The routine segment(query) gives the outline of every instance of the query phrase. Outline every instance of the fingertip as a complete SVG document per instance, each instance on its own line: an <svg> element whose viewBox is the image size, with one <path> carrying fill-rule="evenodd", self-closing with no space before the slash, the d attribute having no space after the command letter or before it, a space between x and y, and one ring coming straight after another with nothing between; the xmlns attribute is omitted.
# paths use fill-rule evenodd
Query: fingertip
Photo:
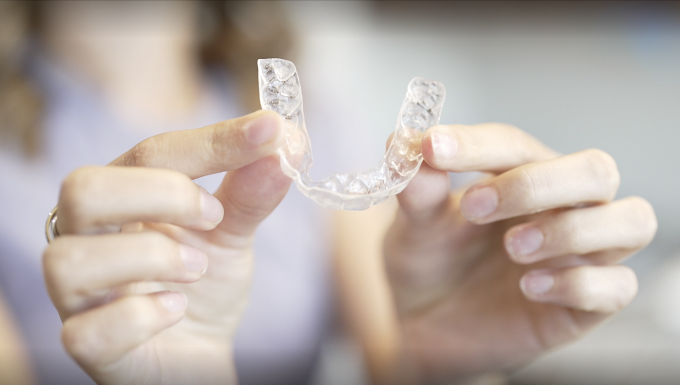
<svg viewBox="0 0 680 385"><path fill-rule="evenodd" d="M192 277L196 277L200 278L206 271L208 266L209 261L206 254L192 246L185 244L179 244L180 256L182 263L186 271L190 272Z"/></svg>
<svg viewBox="0 0 680 385"><path fill-rule="evenodd" d="M513 227L505 233L504 240L504 246L509 256L514 262L522 264L529 264L537 261L535 254L542 247L544 240L544 234L534 223L530 223Z"/></svg>
<svg viewBox="0 0 680 385"><path fill-rule="evenodd" d="M278 142L282 137L281 133L284 125L283 119L276 113L272 111L261 110L249 115L251 119L245 123L243 127L245 139L251 144L258 146Z"/></svg>
<svg viewBox="0 0 680 385"><path fill-rule="evenodd" d="M459 152L459 142L457 137L451 131L449 126L439 125L430 128L425 133L421 142L421 150L425 162L435 169L449 171L455 171L451 164L455 159Z"/></svg>
<svg viewBox="0 0 680 385"><path fill-rule="evenodd" d="M201 187L199 186L200 193L199 196L202 218L206 221L208 225L208 229L211 229L217 226L222 220L224 216L224 209L220 201Z"/></svg>
<svg viewBox="0 0 680 385"><path fill-rule="evenodd" d="M461 200L461 214L470 222L478 224L483 224L488 222L487 218L496 211L499 205L499 196L495 188L489 185L477 185L468 189L463 196Z"/></svg>
<svg viewBox="0 0 680 385"><path fill-rule="evenodd" d="M447 202L450 194L449 188L450 182L447 172L434 169L424 163L418 172L403 192L397 195L398 201L401 208L408 216L415 218L428 218L437 213L441 212L441 206Z"/></svg>
<svg viewBox="0 0 680 385"><path fill-rule="evenodd" d="M156 294L157 299L164 309L171 313L180 313L185 311L188 305L188 300L185 294L180 292L164 291Z"/></svg>
<svg viewBox="0 0 680 385"><path fill-rule="evenodd" d="M527 272L520 280L520 288L526 297L531 300L539 300L544 298L548 295L555 285L555 278L552 271L547 269L540 269Z"/></svg>

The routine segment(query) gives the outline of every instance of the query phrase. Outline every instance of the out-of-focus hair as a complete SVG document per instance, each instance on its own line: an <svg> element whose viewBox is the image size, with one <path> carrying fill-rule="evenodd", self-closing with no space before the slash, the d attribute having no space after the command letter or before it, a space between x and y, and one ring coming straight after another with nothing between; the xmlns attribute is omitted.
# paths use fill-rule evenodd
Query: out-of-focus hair
<svg viewBox="0 0 680 385"><path fill-rule="evenodd" d="M244 106L251 111L259 108L256 59L260 58L277 57L292 59L294 53L293 34L281 5L276 2L249 2L201 1L199 16L200 57L205 66L224 66L234 80ZM31 80L25 69L24 54L30 40L40 35L39 1L0 1L0 145L18 144L29 157L40 151L42 135L42 113L44 104L42 96Z"/></svg>
<svg viewBox="0 0 680 385"><path fill-rule="evenodd" d="M26 75L23 68L22 55L32 31L35 27L35 7L33 2L11 1L0 1L0 144L4 145L17 143L21 145L25 153L29 155L35 154L38 150L40 139L40 118L43 105L41 96Z"/></svg>

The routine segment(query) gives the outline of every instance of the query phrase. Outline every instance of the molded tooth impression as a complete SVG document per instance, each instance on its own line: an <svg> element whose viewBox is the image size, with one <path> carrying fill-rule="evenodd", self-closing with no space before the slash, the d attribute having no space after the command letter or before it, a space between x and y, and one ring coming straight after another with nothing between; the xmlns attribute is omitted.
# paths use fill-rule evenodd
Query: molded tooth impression
<svg viewBox="0 0 680 385"><path fill-rule="evenodd" d="M439 123L440 117L445 96L445 88L440 82L416 77L410 81L405 98L397 119L397 124L392 141L383 158L376 166L363 172L352 174L334 174L320 182L312 181L308 174L313 162L311 145L305 125L300 81L295 66L292 62L281 59L259 59L258 64L260 100L263 109L275 111L285 119L285 145L278 150L282 170L288 176L293 179L301 192L322 206L334 209L353 210L363 210L384 201L390 196L401 192L408 184L418 171L423 159L420 149L420 141L425 130Z"/></svg>

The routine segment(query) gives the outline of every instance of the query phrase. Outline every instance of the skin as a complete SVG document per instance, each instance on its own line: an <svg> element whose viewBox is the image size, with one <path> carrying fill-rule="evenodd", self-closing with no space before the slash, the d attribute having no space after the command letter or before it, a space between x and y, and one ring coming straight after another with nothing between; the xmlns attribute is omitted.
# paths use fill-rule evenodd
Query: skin
<svg viewBox="0 0 680 385"><path fill-rule="evenodd" d="M618 263L648 244L656 233L657 223L652 206L642 198L632 197L614 200L620 178L614 160L601 150L586 150L562 157L516 127L499 124L483 124L475 126L450 125L434 127L428 130L422 141L422 151L426 162L414 180L398 198L400 206L396 218L385 239L384 254L388 278L392 288L407 358L413 365L416 383L442 383L486 372L508 371L550 349L576 339L627 305L637 293L637 280L631 269ZM450 192L447 172L483 171L490 176L468 188Z"/></svg>
<svg viewBox="0 0 680 385"><path fill-rule="evenodd" d="M656 220L650 204L636 197L612 201L620 180L612 158L600 150L588 150L561 157L518 129L507 125L488 124L476 126L439 126L428 130L421 145L427 163L399 198L398 213L383 242L385 264L397 315L398 345L382 346L388 350L404 349L399 366L383 365L392 372L375 377L413 383L440 383L461 380L483 373L510 370L546 351L577 338L628 304L638 288L633 271L616 263L648 244L656 231ZM64 322L63 339L67 351L99 384L132 383L183 383L200 379L201 383L235 383L231 339L247 300L252 264L252 238L258 223L277 206L290 185L272 154L281 143L281 121L274 113L260 112L200 129L163 134L146 140L105 167L87 167L75 171L65 179L60 196L57 227L62 235L45 250L44 265L48 290ZM450 192L447 172L433 168L461 171L482 170L492 175L468 189ZM230 171L213 199L189 180L223 170ZM542 242L529 253L519 252L518 234L530 227L540 230ZM447 160L435 157L434 144L442 133L458 146L454 156ZM491 205L474 193L486 187L497 193ZM546 291L546 280L554 283ZM376 274L378 264L369 268Z"/></svg>
<svg viewBox="0 0 680 385"><path fill-rule="evenodd" d="M273 113L261 111L244 117L194 130L169 133L147 139L105 167L87 167L76 170L65 179L60 194L57 227L62 235L46 248L43 260L48 291L64 323L62 338L66 350L98 384L142 383L184 384L189 383L215 384L236 383L231 350L233 334L245 305L252 272L252 244L255 227L279 204L291 182L280 170L277 158L270 156L282 142L280 117ZM191 179L221 171L230 171L213 196L194 184Z"/></svg>

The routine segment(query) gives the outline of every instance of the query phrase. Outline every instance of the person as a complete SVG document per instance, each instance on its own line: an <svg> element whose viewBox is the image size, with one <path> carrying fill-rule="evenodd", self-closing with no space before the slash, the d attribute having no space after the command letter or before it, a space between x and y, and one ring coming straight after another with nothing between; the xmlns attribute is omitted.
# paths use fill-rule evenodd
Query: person
<svg viewBox="0 0 680 385"><path fill-rule="evenodd" d="M50 4L51 32L47 50L72 72L84 72L99 81L102 97L46 61L40 71L57 85L47 116L48 158L41 164L49 171L59 167L66 175L60 186L56 227L59 235L43 252L45 286L62 322L63 347L96 383L234 383L299 383L311 366L329 309L323 261L299 256L324 253L317 218L306 200L286 197L291 182L280 170L275 150L282 144L281 121L274 113L259 111L196 129L170 131L151 136L142 128L120 140L82 123L111 126L169 112L188 111L201 93L199 67L176 59L185 55L187 39L166 41L164 63L148 72L138 63L116 62L129 40L101 49L82 36L84 26L90 28L86 37L105 37L114 19L163 31L160 17L148 21L161 5L135 19L141 5L93 3L75 9L73 4ZM513 126L492 123L473 126L443 125L430 128L420 141L425 161L416 177L397 198L398 207L382 206L363 214L337 213L335 218L336 272L340 302L362 344L376 383L440 383L470 378L483 373L509 371L546 351L576 339L631 302L637 288L635 273L618 263L650 242L657 228L653 209L643 198L614 199L620 180L614 159L597 149L562 156ZM188 80L169 93L170 84L158 83L170 107L145 103L142 74L164 72L158 79ZM54 178L42 170L34 182L15 191L3 184L3 202L29 202L31 190ZM488 175L473 185L451 192L448 172L482 171ZM301 340L300 351L289 345L261 344L277 353L264 358L245 349L269 338L285 342L288 333ZM141 135L150 136L116 155L107 166L71 166L107 155ZM178 2L170 24L174 29L196 16ZM264 261L276 267L270 281L260 281L252 265ZM296 303L276 290L298 283L306 297ZM191 180L215 174L219 184L212 195ZM14 157L7 170L14 176L35 167ZM77 45L60 44L58 30L71 32L84 39ZM2 228L8 240L25 229L5 221ZM19 249L18 243L3 240L6 250ZM240 340L236 336L248 327L255 331ZM384 237L373 223L386 222ZM210 109L201 118L214 119Z"/></svg>
<svg viewBox="0 0 680 385"><path fill-rule="evenodd" d="M90 3L64 2L1 2L0 25L17 27L16 38L0 39L4 43L15 42L2 51L0 99L2 128L0 159L0 200L4 214L0 222L0 286L15 332L21 335L26 354L10 354L18 357L28 356L36 382L51 384L91 384L91 380L64 351L60 337L62 323L47 294L40 262L45 243L42 227L47 213L56 205L60 183L71 171L84 164L105 164L146 137L161 132L203 126L257 109L256 58L287 55L291 45L289 25L280 23L276 3L261 8L259 3L188 2ZM259 256L248 312L235 338L235 355L242 383L266 383L268 376L278 377L280 383L303 384L312 373L324 335L329 330L331 299L325 244L313 231L323 219L313 203L301 197L292 196L261 226L255 247ZM232 21L236 14L250 26L266 24L263 34L246 33ZM218 187L222 175L212 175L197 182L211 191ZM268 321L276 313L276 324ZM284 302L296 305L291 309Z"/></svg>

